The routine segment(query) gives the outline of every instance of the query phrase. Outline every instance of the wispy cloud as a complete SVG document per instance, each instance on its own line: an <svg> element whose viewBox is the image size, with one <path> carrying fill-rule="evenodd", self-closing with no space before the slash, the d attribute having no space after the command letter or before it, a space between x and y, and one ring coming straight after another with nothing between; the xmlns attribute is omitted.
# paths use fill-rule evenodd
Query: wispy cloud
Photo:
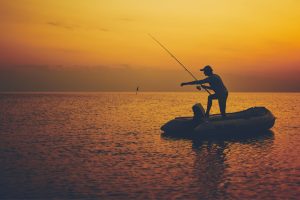
<svg viewBox="0 0 300 200"><path fill-rule="evenodd" d="M74 30L76 28L80 28L78 27L80 26L76 25L67 24L55 21L49 21L47 22L46 23L46 24L52 26L60 28L62 28L70 30Z"/></svg>
<svg viewBox="0 0 300 200"><path fill-rule="evenodd" d="M110 31L110 30L104 27L86 27L73 24L71 24L55 21L49 21L45 23L47 24L46 25L52 26L54 27L61 28L69 30L81 29L98 31L106 32Z"/></svg>
<svg viewBox="0 0 300 200"><path fill-rule="evenodd" d="M69 53L80 53L87 52L82 50L77 49L65 48L50 48L50 49L58 52Z"/></svg>

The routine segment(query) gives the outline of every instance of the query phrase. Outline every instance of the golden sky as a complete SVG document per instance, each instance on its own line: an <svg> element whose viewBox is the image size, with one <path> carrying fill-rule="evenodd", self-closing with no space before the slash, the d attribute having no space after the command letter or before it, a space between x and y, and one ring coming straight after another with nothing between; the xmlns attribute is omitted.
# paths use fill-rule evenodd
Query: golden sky
<svg viewBox="0 0 300 200"><path fill-rule="evenodd" d="M101 66L112 68L124 67L139 70L147 69L160 70L176 70L185 73L151 38L146 33L151 33L164 44L185 64L194 72L204 65L211 64L218 73L240 74L247 73L267 73L284 69L287 76L299 72L300 62L300 1L296 0L166 0L83 0L53 0L49 1L35 0L0 0L0 24L1 28L0 41L0 66L44 65L51 66L62 66L70 68Z"/></svg>

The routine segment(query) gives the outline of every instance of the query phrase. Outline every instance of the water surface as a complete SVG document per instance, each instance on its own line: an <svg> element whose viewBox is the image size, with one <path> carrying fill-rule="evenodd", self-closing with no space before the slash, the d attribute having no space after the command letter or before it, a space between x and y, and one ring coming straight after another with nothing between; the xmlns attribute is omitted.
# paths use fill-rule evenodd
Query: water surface
<svg viewBox="0 0 300 200"><path fill-rule="evenodd" d="M273 112L277 119L272 132L268 132L257 137L239 139L194 141L185 139L176 139L161 137L160 126L176 116L192 116L191 106L198 101L206 105L206 93L140 93L136 95L132 93L21 93L17 94L0 94L0 198L40 198L44 199L55 198L135 199L293 199L300 196L300 138L299 131L300 93L231 93L228 102L228 112L240 111L253 106L265 106ZM214 101L212 112L218 113L218 104Z"/></svg>

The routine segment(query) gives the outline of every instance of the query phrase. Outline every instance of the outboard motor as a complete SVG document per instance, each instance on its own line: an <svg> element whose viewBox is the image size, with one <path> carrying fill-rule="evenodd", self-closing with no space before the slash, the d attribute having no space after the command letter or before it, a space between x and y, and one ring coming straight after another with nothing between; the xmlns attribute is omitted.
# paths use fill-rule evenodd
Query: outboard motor
<svg viewBox="0 0 300 200"><path fill-rule="evenodd" d="M194 111L193 121L200 122L204 120L205 116L205 111L202 105L200 104L202 103L197 103L192 107L193 113Z"/></svg>

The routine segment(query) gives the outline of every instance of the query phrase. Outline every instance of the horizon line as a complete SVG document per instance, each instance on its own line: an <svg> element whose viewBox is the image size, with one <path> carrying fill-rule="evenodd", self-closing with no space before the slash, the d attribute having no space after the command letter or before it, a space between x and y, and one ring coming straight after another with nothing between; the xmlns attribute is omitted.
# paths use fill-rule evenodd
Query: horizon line
<svg viewBox="0 0 300 200"><path fill-rule="evenodd" d="M25 93L134 93L135 95L136 91L112 90L93 91L89 91L87 90L85 91L0 91L0 94L15 94L20 93L18 94ZM173 91L162 91L149 90L145 91L140 91L137 93L207 93L203 91L177 91L179 90ZM300 91L232 91L228 93L300 93Z"/></svg>

